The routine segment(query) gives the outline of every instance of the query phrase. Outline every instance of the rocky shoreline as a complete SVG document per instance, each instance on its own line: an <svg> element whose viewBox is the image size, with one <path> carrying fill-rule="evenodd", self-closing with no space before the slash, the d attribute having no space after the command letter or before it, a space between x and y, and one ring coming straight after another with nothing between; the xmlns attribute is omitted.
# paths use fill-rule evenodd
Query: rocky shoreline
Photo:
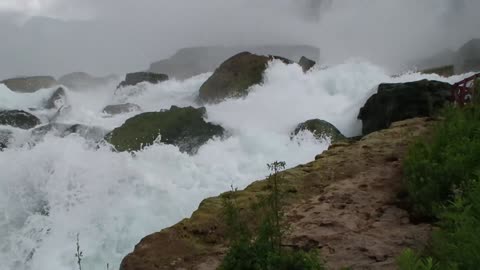
<svg viewBox="0 0 480 270"><path fill-rule="evenodd" d="M315 161L282 172L288 192L288 207L287 216L293 230L288 239L288 244L296 248L306 249L319 248L330 270L345 267L356 269L396 269L395 258L406 248L418 248L425 244L429 236L431 228L429 224L414 224L409 218L408 211L402 208L402 172L401 163L409 144L417 137L425 133L434 121L430 118L416 118L395 123L390 128L369 134L358 141L343 142L331 145L329 149L316 157ZM219 264L227 248L221 214L222 200L219 196L204 200L190 218L184 220L171 227L145 237L136 245L135 250L123 260L120 270L187 269L215 269ZM238 192L238 201L246 208L268 188L266 181L262 180L253 183L244 190Z"/></svg>

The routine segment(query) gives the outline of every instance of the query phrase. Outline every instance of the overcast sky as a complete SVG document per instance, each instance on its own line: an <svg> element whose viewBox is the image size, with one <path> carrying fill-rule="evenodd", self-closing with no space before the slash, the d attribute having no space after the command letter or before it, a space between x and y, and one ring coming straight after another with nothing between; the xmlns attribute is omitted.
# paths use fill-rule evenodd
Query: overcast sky
<svg viewBox="0 0 480 270"><path fill-rule="evenodd" d="M403 62L447 48L456 48L471 38L480 37L479 0L168 0L0 0L0 35L7 38L0 40L0 78L18 75L49 74L57 76L68 72L81 70L96 74L118 73L146 69L150 63L173 54L178 48L200 45L300 44L319 46L324 61L333 63L352 57L363 57L381 65L396 66Z"/></svg>

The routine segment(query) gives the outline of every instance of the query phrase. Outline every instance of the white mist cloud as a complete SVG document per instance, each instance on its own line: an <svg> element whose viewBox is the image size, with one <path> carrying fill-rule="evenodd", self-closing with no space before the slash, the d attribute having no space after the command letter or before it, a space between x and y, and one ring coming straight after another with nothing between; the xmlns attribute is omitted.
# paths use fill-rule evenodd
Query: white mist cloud
<svg viewBox="0 0 480 270"><path fill-rule="evenodd" d="M265 0L40 0L0 0L0 11L9 12L9 17L42 16L62 20L49 20L34 18L21 27L15 27L4 23L0 24L0 33L9 36L9 41L0 42L0 77L24 74L59 74L79 70L102 74L137 70L147 68L149 63L171 55L179 48L190 46L211 45L290 44L307 44L321 47L323 60L333 64L351 57L363 57L387 66L396 67L413 59L435 53L444 48L456 48L466 41L479 35L480 22L477 18L480 2L475 0Z"/></svg>

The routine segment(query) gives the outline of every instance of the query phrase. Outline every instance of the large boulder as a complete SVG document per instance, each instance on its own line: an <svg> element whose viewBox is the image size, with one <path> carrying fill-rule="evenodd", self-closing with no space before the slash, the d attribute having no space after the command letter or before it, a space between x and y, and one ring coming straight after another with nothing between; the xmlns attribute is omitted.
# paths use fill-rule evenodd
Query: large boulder
<svg viewBox="0 0 480 270"><path fill-rule="evenodd" d="M291 63L291 61L287 59L278 57L257 55L247 52L242 52L228 59L219 66L212 75L201 87L199 91L199 101L203 103L218 103L226 98L247 96L248 90L253 85L261 83L263 79L263 74L267 67L269 61L273 59L279 59L287 63Z"/></svg>
<svg viewBox="0 0 480 270"><path fill-rule="evenodd" d="M197 109L192 107L180 108L173 105L169 110L165 110L158 112L149 112L140 114L129 119L120 127L115 129L106 136L106 140L112 144L118 151L132 151L141 150L142 148L153 144L160 134L162 143L177 145L182 152L195 153L198 148L214 136L221 136L225 130L222 127L211 123L205 122L204 117L206 113L206 109L202 107Z"/></svg>
<svg viewBox="0 0 480 270"><path fill-rule="evenodd" d="M451 101L452 85L443 82L424 80L413 82L389 84L380 84L378 88L378 92L370 97L360 111L358 118L362 120L363 127L362 131L364 135L376 131L387 128L394 122L416 117L425 117L434 116L447 103Z"/></svg>
<svg viewBox="0 0 480 270"><path fill-rule="evenodd" d="M26 77L7 79L1 82L7 86L11 90L17 92L31 93L41 89L53 87L58 84L54 78L49 76L34 76L32 77Z"/></svg>
<svg viewBox="0 0 480 270"><path fill-rule="evenodd" d="M179 50L171 57L151 64L149 71L159 73L167 74L177 79L186 79L196 75L214 71L221 63L232 56L244 51L248 51L258 55L278 55L290 59L299 59L302 55L312 59L320 59L320 50L315 47L304 45L264 45L262 46L234 46L230 47L222 46L213 46L193 47L183 48Z"/></svg>
<svg viewBox="0 0 480 270"><path fill-rule="evenodd" d="M163 74L159 74L150 72L137 72L135 73L130 73L126 75L125 80L120 83L117 88L119 88L127 86L132 86L142 82L146 82L150 83L155 84L165 81L169 79L167 75Z"/></svg>
<svg viewBox="0 0 480 270"><path fill-rule="evenodd" d="M127 103L123 104L119 104L111 105L106 106L103 110L103 113L113 115L131 112L136 111L141 111L140 105L139 107L138 105L131 103Z"/></svg>
<svg viewBox="0 0 480 270"><path fill-rule="evenodd" d="M74 72L65 75L59 78L59 83L71 89L76 90L93 88L97 88L106 85L111 82L117 79L114 75L103 77L95 77L87 73L83 72Z"/></svg>
<svg viewBox="0 0 480 270"><path fill-rule="evenodd" d="M50 109L58 109L66 105L67 101L66 96L66 94L65 90L61 87L59 87L52 95L47 101L45 105L45 108Z"/></svg>
<svg viewBox="0 0 480 270"><path fill-rule="evenodd" d="M40 124L40 120L35 116L27 112L19 110L3 110L5 111L0 111L0 125L6 125L15 127L23 129L29 129L34 127Z"/></svg>
<svg viewBox="0 0 480 270"><path fill-rule="evenodd" d="M298 63L302 68L303 72L307 72L308 71L316 65L316 62L304 56L302 56L299 61Z"/></svg>
<svg viewBox="0 0 480 270"><path fill-rule="evenodd" d="M299 133L307 130L311 132L315 137L317 139L321 141L330 140L332 143L347 139L335 126L328 122L323 120L317 119L313 119L299 124L291 134L291 139Z"/></svg>

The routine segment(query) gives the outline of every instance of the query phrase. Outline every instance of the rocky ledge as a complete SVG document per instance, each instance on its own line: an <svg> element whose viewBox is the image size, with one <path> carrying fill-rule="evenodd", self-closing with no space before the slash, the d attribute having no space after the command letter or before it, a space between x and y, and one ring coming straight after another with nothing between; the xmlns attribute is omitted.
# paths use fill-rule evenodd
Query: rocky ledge
<svg viewBox="0 0 480 270"><path fill-rule="evenodd" d="M416 224L410 221L408 212L402 207L402 160L410 143L418 136L427 132L434 121L430 118L417 118L391 124L390 128L372 133L357 141L343 142L331 145L329 149L316 157L315 161L281 172L285 180L284 186L287 191L287 218L292 230L285 244L306 250L318 249L326 261L328 269L340 269L345 266L354 269L396 269L395 259L406 247L417 248L427 242L431 229L429 224ZM222 197L218 196L204 200L190 218L186 219L171 227L146 237L137 244L133 252L123 259L120 270L195 269L215 269L219 264L227 249L222 220ZM246 207L269 188L266 181L262 180L253 183L244 190L237 193L237 203Z"/></svg>

